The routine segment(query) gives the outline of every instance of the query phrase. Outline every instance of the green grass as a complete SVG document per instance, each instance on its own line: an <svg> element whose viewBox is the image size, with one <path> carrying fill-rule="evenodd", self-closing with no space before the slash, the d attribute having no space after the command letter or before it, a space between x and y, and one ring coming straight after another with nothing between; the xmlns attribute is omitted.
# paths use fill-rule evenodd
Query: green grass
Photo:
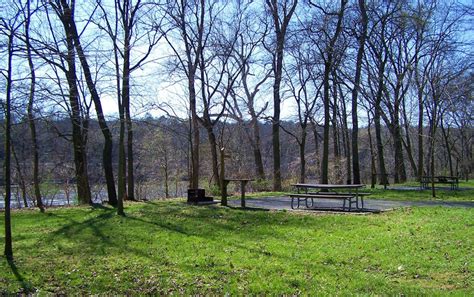
<svg viewBox="0 0 474 297"><path fill-rule="evenodd" d="M436 197L433 199L431 189L419 190L419 183L415 182L409 182L401 184L390 185L391 189L384 190L382 186L378 186L374 189L366 188L363 192L369 192L373 194L368 198L373 199L401 200L406 201L427 201L432 200L455 201L474 201L474 180L467 181L469 182L460 181L459 186L459 190L450 190L448 185L435 185L440 186L444 188L436 188ZM404 187L413 187L418 188L412 190L398 189Z"/></svg>
<svg viewBox="0 0 474 297"><path fill-rule="evenodd" d="M127 217L117 217L113 209L84 207L49 209L45 215L31 210L13 212L13 226L15 262L9 263L0 256L0 294L26 292L80 294L136 294L140 293L169 294L266 294L279 295L308 294L442 295L447 294L474 295L474 210L459 208L420 208L404 209L377 215L321 215L297 213L241 210L218 207L202 207L185 205L180 201L161 202L127 204ZM0 213L0 226L3 231L3 213ZM0 244L5 244L2 236Z"/></svg>

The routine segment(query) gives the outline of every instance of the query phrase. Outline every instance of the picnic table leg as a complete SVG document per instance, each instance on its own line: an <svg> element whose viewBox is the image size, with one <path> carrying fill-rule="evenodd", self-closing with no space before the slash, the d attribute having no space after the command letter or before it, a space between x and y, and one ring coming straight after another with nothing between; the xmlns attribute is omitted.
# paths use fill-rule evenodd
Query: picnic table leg
<svg viewBox="0 0 474 297"><path fill-rule="evenodd" d="M241 207L245 208L246 207L245 204L245 188L247 181L241 181Z"/></svg>
<svg viewBox="0 0 474 297"><path fill-rule="evenodd" d="M227 188L229 181L227 180L223 180L222 183L221 198L221 205L223 206L227 206L227 196L228 198L227 192Z"/></svg>

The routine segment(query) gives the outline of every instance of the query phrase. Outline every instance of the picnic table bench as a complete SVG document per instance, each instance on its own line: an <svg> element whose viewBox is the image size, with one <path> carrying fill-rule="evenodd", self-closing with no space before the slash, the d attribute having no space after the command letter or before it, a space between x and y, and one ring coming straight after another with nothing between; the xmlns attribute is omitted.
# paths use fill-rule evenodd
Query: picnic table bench
<svg viewBox="0 0 474 297"><path fill-rule="evenodd" d="M434 183L437 184L449 184L451 188L451 190L455 190L458 189L459 185L459 178L455 176L435 176L434 179ZM429 188L432 181L432 177L430 176L422 176L422 177L420 181L420 185L422 189L426 189Z"/></svg>
<svg viewBox="0 0 474 297"><path fill-rule="evenodd" d="M355 204L356 209L364 209L364 196L370 195L370 193L363 193L358 190L366 186L362 184L305 184L299 183L292 185L297 189L297 193L290 194L291 202L291 209L300 208L302 201L307 208L310 208L314 206L314 199L332 199L343 200L343 211L347 208L350 212ZM309 191L311 190L318 190L315 192ZM361 207L359 207L359 200L361 203ZM346 202L348 205L346 208Z"/></svg>

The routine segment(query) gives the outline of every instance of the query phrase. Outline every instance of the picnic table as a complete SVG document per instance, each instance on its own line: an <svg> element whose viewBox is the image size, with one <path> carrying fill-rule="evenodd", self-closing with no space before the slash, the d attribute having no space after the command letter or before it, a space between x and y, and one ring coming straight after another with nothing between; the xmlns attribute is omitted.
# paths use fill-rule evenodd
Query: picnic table
<svg viewBox="0 0 474 297"><path fill-rule="evenodd" d="M222 191L222 195L223 195L222 199L226 199L227 195L227 187L230 182L236 182L240 183L241 197L241 207L245 207L245 188L248 182L253 181L253 179L246 179L234 178L236 179L231 178L229 179L225 179L223 180L224 184L224 190Z"/></svg>
<svg viewBox="0 0 474 297"><path fill-rule="evenodd" d="M309 208L314 206L314 199L334 199L343 200L343 210L346 210L346 203L348 203L348 210L352 211L352 205L355 204L356 209L364 209L364 202L363 197L371 193L365 193L359 192L359 189L364 188L365 184L314 184L298 183L291 185L296 188L297 192L289 195L291 198L291 205L292 209L300 207L300 202L304 201L306 207ZM361 203L361 207L359 207L359 199Z"/></svg>
<svg viewBox="0 0 474 297"><path fill-rule="evenodd" d="M451 188L451 190L455 190L458 189L459 185L459 178L456 176L434 176L434 183L437 184L449 184ZM422 189L426 189L429 188L432 181L432 177L430 176L422 176L421 180L420 181L420 185Z"/></svg>

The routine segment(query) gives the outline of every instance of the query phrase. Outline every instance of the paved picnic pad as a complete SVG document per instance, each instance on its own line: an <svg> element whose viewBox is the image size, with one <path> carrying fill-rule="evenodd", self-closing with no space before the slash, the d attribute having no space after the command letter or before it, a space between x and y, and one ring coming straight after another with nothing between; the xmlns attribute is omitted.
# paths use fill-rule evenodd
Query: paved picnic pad
<svg viewBox="0 0 474 297"><path fill-rule="evenodd" d="M459 207L474 208L474 201L400 201L373 199L365 199L364 208L362 209L354 209L349 213L376 213L391 210L397 208L417 206L428 207L438 206L447 207ZM291 199L287 196L270 196L272 197L252 198L246 200L246 207L271 210L291 210ZM295 209L295 211L327 211L344 212L340 201L329 199L318 199L315 203L313 207L309 208L304 207L299 209ZM228 201L229 205L235 207L240 207L240 200L235 200L233 199Z"/></svg>

